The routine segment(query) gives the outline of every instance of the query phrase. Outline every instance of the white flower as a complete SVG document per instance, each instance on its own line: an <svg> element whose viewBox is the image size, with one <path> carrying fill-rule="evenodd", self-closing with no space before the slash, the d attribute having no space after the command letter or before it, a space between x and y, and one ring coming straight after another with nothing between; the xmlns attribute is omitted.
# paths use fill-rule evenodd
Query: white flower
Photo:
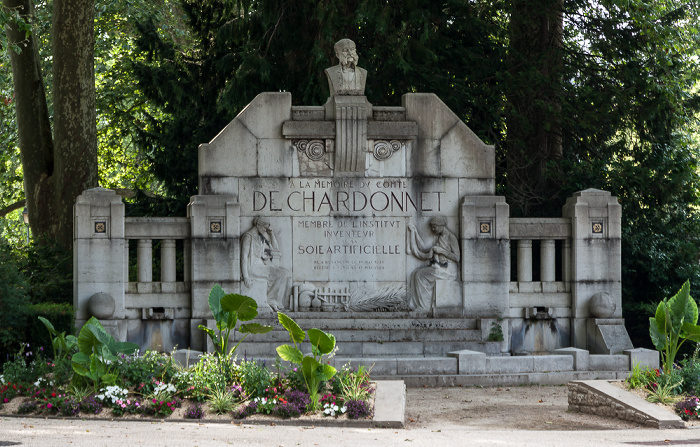
<svg viewBox="0 0 700 447"><path fill-rule="evenodd" d="M348 407L344 406L340 408L341 413L344 413L342 414L346 413L347 409L347 408Z"/></svg>
<svg viewBox="0 0 700 447"><path fill-rule="evenodd" d="M0 375L0 383L4 383L2 384L6 383L3 375Z"/></svg>

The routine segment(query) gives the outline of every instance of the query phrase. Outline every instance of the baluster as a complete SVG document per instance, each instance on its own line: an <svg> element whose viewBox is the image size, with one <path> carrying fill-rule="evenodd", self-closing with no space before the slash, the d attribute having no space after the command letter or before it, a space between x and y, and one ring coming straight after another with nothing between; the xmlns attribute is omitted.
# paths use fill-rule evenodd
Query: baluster
<svg viewBox="0 0 700 447"><path fill-rule="evenodd" d="M555 281L556 270L555 263L555 240L540 240L540 252L541 282L551 282Z"/></svg>
<svg viewBox="0 0 700 447"><path fill-rule="evenodd" d="M161 282L166 283L171 283L176 281L176 245L175 240L161 240Z"/></svg>
<svg viewBox="0 0 700 447"><path fill-rule="evenodd" d="M532 282L532 240L518 240L517 247L517 268L518 266L517 274L519 282Z"/></svg>
<svg viewBox="0 0 700 447"><path fill-rule="evenodd" d="M148 283L152 282L152 240L148 239L140 239L138 242L137 258L138 270L138 283Z"/></svg>

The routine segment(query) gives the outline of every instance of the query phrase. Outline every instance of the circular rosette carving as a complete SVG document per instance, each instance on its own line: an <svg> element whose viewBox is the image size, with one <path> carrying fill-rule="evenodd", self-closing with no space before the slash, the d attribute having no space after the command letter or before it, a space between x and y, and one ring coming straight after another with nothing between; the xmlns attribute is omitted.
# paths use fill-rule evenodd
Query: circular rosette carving
<svg viewBox="0 0 700 447"><path fill-rule="evenodd" d="M314 160L321 160L325 153L325 144L323 140L307 140L301 139L299 140L293 140L292 144L296 147L298 151L306 154L309 159Z"/></svg>
<svg viewBox="0 0 700 447"><path fill-rule="evenodd" d="M305 151L309 159L314 160L320 160L323 158L325 151L325 145L323 141L319 140L311 140L306 147Z"/></svg>
<svg viewBox="0 0 700 447"><path fill-rule="evenodd" d="M297 150L301 152L305 152L308 145L308 140L293 140L292 143L297 149Z"/></svg>
<svg viewBox="0 0 700 447"><path fill-rule="evenodd" d="M401 142L396 140L389 141L379 141L375 142L374 147L373 153L375 158L379 160L386 160L390 158L394 152L398 151L402 146Z"/></svg>

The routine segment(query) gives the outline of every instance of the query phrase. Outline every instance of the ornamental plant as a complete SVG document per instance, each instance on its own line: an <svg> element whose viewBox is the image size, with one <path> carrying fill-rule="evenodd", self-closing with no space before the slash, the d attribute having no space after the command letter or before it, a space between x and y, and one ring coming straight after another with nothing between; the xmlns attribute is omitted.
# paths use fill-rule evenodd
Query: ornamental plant
<svg viewBox="0 0 700 447"><path fill-rule="evenodd" d="M71 359L73 370L78 374L92 381L96 393L102 383L111 384L116 380L117 375L111 372L110 364L118 361L117 354L130 354L139 350L139 345L127 342L118 342L109 334L95 317L91 317L83 326L79 333L77 343L79 351L74 354Z"/></svg>
<svg viewBox="0 0 700 447"><path fill-rule="evenodd" d="M700 399L695 396L691 396L673 405L674 409L677 415L682 419L686 421L692 418L698 418L698 411L700 411Z"/></svg>
<svg viewBox="0 0 700 447"><path fill-rule="evenodd" d="M311 344L311 355L304 355L299 348L301 344L306 338L306 334L293 319L281 312L278 312L278 319L281 325L288 331L293 346L287 345L281 345L276 348L278 355L284 360L301 365L301 370L304 377L305 384L311 400L310 409L314 411L319 410L319 388L322 382L330 380L336 373L336 369L328 363L324 363L324 357L334 352L336 341L334 336L315 328L308 331L309 340Z"/></svg>
<svg viewBox="0 0 700 447"><path fill-rule="evenodd" d="M59 361L68 357L74 350L77 346L78 339L73 335L66 335L65 331L60 333L56 330L51 322L47 319L39 315L38 318L44 325L49 333L51 339L53 351L53 357L54 361Z"/></svg>
<svg viewBox="0 0 700 447"><path fill-rule="evenodd" d="M218 355L222 357L226 356L231 357L238 347L249 334L263 334L271 331L272 327L256 323L242 324L238 329L240 333L245 334L239 342L228 352L229 334L235 327L238 321L249 321L255 318L258 314L256 301L252 297L236 294L228 294L217 284L211 290L209 296L209 306L216 322L217 332L203 325L197 327L207 333L211 340Z"/></svg>
<svg viewBox="0 0 700 447"><path fill-rule="evenodd" d="M690 284L687 280L680 290L672 297L661 301L657 307L655 316L650 318L650 336L655 346L662 356L664 373L671 374L675 358L680 348L685 341L690 340L696 342L700 342L700 328L697 324L698 318L698 307L695 301L690 295Z"/></svg>

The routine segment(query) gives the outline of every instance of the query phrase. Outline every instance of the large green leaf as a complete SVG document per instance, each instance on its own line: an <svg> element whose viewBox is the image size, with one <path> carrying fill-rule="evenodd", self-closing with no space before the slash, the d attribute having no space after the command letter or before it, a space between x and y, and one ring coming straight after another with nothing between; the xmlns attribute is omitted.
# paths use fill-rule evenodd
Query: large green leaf
<svg viewBox="0 0 700 447"><path fill-rule="evenodd" d="M306 380L309 385L309 392L318 390L318 386L320 382L319 377L317 373L321 365L317 360L309 356L307 356L302 359L301 366L302 372Z"/></svg>
<svg viewBox="0 0 700 447"><path fill-rule="evenodd" d="M307 335L294 320L283 313L278 311L278 320L283 327L289 332L291 339L293 343L302 343Z"/></svg>
<svg viewBox="0 0 700 447"><path fill-rule="evenodd" d="M665 333L661 332L657 323L657 319L652 317L650 320L650 336L654 345L658 351L662 351L666 349L667 337L666 339Z"/></svg>
<svg viewBox="0 0 700 447"><path fill-rule="evenodd" d="M335 339L330 337L324 332L318 329L314 328L309 330L308 333L309 339L312 345L322 354L328 354L334 349L335 345Z"/></svg>
<svg viewBox="0 0 700 447"><path fill-rule="evenodd" d="M95 322L100 323L92 316L83 326L80 331L78 337L78 348L80 352L88 356L93 353L95 346L99 344L99 342L91 328L95 326Z"/></svg>
<svg viewBox="0 0 700 447"><path fill-rule="evenodd" d="M51 322L47 319L41 316L38 316L38 318L45 326L51 335L55 335L58 333L57 332Z"/></svg>
<svg viewBox="0 0 700 447"><path fill-rule="evenodd" d="M696 342L700 342L700 326L690 323L684 322L682 329L684 334L684 338Z"/></svg>
<svg viewBox="0 0 700 447"><path fill-rule="evenodd" d="M221 298L221 306L224 311L236 313L238 318L242 321L248 321L253 319L258 315L257 306L257 302L252 298L247 296L236 294L228 294Z"/></svg>
<svg viewBox="0 0 700 447"><path fill-rule="evenodd" d="M208 300L209 306L214 318L218 322L221 318L221 314L222 310L221 305L221 298L225 295L225 291L218 284L214 285L209 294Z"/></svg>
<svg viewBox="0 0 700 447"><path fill-rule="evenodd" d="M81 352L78 352L72 355L71 359L72 363L82 365L88 365L90 361L90 357Z"/></svg>
<svg viewBox="0 0 700 447"><path fill-rule="evenodd" d="M273 328L272 326L262 325L258 323L247 323L249 324L244 324L239 327L239 332L243 333L258 334L264 334L270 332Z"/></svg>
<svg viewBox="0 0 700 447"><path fill-rule="evenodd" d="M662 300L658 305L653 320L658 332L662 334L667 333L667 305L666 300Z"/></svg>
<svg viewBox="0 0 700 447"><path fill-rule="evenodd" d="M298 364L301 363L304 358L303 354L298 348L288 345L281 345L276 348L278 354L283 360Z"/></svg>
<svg viewBox="0 0 700 447"><path fill-rule="evenodd" d="M115 354L119 353L128 355L132 354L136 352L140 349L139 345L134 343L126 342L113 341L109 346L110 350Z"/></svg>
<svg viewBox="0 0 700 447"><path fill-rule="evenodd" d="M322 364L317 370L317 374L320 381L327 381L331 379L335 375L337 371L333 366L326 364Z"/></svg>
<svg viewBox="0 0 700 447"><path fill-rule="evenodd" d="M690 298L690 286L689 281L686 281L676 295L675 295L668 300L668 305L674 333L678 332L683 322L687 321L693 324L697 324L697 305L693 313L693 308L689 301L693 299Z"/></svg>

